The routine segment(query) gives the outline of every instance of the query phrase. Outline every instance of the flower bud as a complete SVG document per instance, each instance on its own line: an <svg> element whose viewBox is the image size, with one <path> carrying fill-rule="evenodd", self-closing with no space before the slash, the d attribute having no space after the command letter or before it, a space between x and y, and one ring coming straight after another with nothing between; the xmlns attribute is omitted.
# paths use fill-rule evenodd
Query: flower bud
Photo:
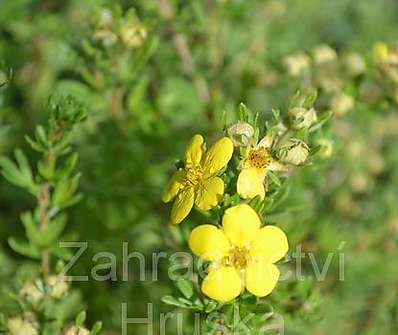
<svg viewBox="0 0 398 335"><path fill-rule="evenodd" d="M293 77L297 77L301 75L305 70L309 68L310 64L310 58L306 55L301 53L299 54L291 55L286 57L283 62L289 74Z"/></svg>
<svg viewBox="0 0 398 335"><path fill-rule="evenodd" d="M333 153L333 144L331 140L324 138L320 138L322 139L318 139L316 143L321 147L319 153L320 157L324 159L327 159L331 157Z"/></svg>
<svg viewBox="0 0 398 335"><path fill-rule="evenodd" d="M147 36L147 32L145 28L141 25L136 23L127 23L122 26L121 31L121 33L120 31L122 41L129 47L133 48L134 47L140 47L144 42Z"/></svg>
<svg viewBox="0 0 398 335"><path fill-rule="evenodd" d="M28 302L32 304L36 304L40 302L44 297L44 291L42 291L38 286L42 286L42 282L38 279L35 283L31 282L29 282L25 283L21 290L20 289L19 295Z"/></svg>
<svg viewBox="0 0 398 335"><path fill-rule="evenodd" d="M352 52L347 54L344 58L344 64L346 69L350 75L355 76L359 75L365 72L366 70L366 64L363 58L360 54Z"/></svg>
<svg viewBox="0 0 398 335"><path fill-rule="evenodd" d="M313 55L314 61L317 65L321 65L335 61L337 59L337 55L336 51L329 46L327 45L319 45L313 49Z"/></svg>
<svg viewBox="0 0 398 335"><path fill-rule="evenodd" d="M95 32L94 37L97 41L101 42L105 47L110 47L114 45L117 41L118 38L116 34L110 30L106 29L100 29Z"/></svg>
<svg viewBox="0 0 398 335"><path fill-rule="evenodd" d="M39 331L38 330L39 326L35 318L34 314L27 312L22 317L20 316L15 317L8 319L7 323L7 327L10 335L39 335Z"/></svg>
<svg viewBox="0 0 398 335"><path fill-rule="evenodd" d="M308 128L312 126L317 120L317 116L316 112L314 108L307 109L302 107L293 107L288 113L293 129L297 129L296 130L304 128Z"/></svg>
<svg viewBox="0 0 398 335"><path fill-rule="evenodd" d="M235 147L236 146L247 146L249 142L249 140L253 137L254 133L254 130L252 126L246 122L238 121L238 122L230 126L227 130L227 132L231 139Z"/></svg>
<svg viewBox="0 0 398 335"><path fill-rule="evenodd" d="M65 276L61 275L53 275L49 277L48 277L46 281L47 286L49 291L49 294L54 298L58 299L65 295L68 290L68 284Z"/></svg>
<svg viewBox="0 0 398 335"><path fill-rule="evenodd" d="M288 142L279 149L278 154L278 158L284 163L293 165L297 166L304 163L308 157L310 149L306 143L298 139L292 138L288 140Z"/></svg>
<svg viewBox="0 0 398 335"><path fill-rule="evenodd" d="M89 335L90 333L90 331L85 328L77 326L70 326L64 331L62 335Z"/></svg>
<svg viewBox="0 0 398 335"><path fill-rule="evenodd" d="M344 115L348 112L353 109L354 105L354 98L351 96L342 92L338 92L340 93L335 94L331 101L331 108L334 113L339 116L343 116Z"/></svg>

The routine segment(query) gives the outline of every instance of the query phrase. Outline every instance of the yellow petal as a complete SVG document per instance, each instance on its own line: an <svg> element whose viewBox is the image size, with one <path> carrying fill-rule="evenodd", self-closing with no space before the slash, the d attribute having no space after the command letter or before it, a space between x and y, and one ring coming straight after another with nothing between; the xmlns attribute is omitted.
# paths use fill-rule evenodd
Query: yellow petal
<svg viewBox="0 0 398 335"><path fill-rule="evenodd" d="M240 276L236 269L232 267L228 266L223 266L210 271L208 275L203 280L201 288L203 293L209 297L220 302L224 303L232 300L237 297L241 293L242 285L242 281Z"/></svg>
<svg viewBox="0 0 398 335"><path fill-rule="evenodd" d="M246 280L245 284L248 291L255 295L259 297L263 297L271 293L275 287L279 278L280 274L279 269L275 265L271 263L261 262L257 262L249 265L246 269Z"/></svg>
<svg viewBox="0 0 398 335"><path fill-rule="evenodd" d="M191 210L193 206L194 200L194 191L193 187L186 187L180 191L177 196L173 204L171 211L171 223L174 224L178 224L188 215Z"/></svg>
<svg viewBox="0 0 398 335"><path fill-rule="evenodd" d="M192 137L187 146L185 153L185 162L187 167L199 165L201 161L203 155L204 149L204 140L202 136L197 134Z"/></svg>
<svg viewBox="0 0 398 335"><path fill-rule="evenodd" d="M246 204L241 204L233 207L228 208L225 212L223 216L222 223L223 230L226 235L233 245L238 246L244 246L248 244L253 241L260 230L261 222L259 217L255 210Z"/></svg>
<svg viewBox="0 0 398 335"><path fill-rule="evenodd" d="M228 254L230 248L230 244L224 233L214 225L207 224L201 225L193 229L189 237L189 246L193 253L197 256L209 261L219 260Z"/></svg>
<svg viewBox="0 0 398 335"><path fill-rule="evenodd" d="M174 174L168 185L167 185L162 194L162 201L165 202L170 202L177 194L183 187L184 185L185 170L181 169L178 169Z"/></svg>
<svg viewBox="0 0 398 335"><path fill-rule="evenodd" d="M238 177L237 184L237 191L240 197L244 199L251 199L259 195L264 198L265 194L264 179L264 173L260 170L256 168L244 168L240 173Z"/></svg>
<svg viewBox="0 0 398 335"><path fill-rule="evenodd" d="M200 209L205 210L209 210L217 205L224 192L224 183L221 178L215 176L203 181L203 183L199 185L196 198L195 203Z"/></svg>
<svg viewBox="0 0 398 335"><path fill-rule="evenodd" d="M252 256L257 259L261 259L267 262L274 263L278 261L283 258L286 254L288 250L288 240L284 232L279 228L275 226L270 225L261 229L259 233L256 236L252 244L251 251L250 251Z"/></svg>
<svg viewBox="0 0 398 335"><path fill-rule="evenodd" d="M219 140L211 146L204 156L203 165L202 165L204 172L205 176L213 175L217 173L227 165L232 156L233 152L233 144L230 138L224 137Z"/></svg>

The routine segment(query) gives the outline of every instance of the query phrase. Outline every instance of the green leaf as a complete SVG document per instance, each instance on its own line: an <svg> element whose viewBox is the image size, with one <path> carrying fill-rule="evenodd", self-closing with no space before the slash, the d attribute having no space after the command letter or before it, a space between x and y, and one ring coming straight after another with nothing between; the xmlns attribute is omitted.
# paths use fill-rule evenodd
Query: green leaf
<svg viewBox="0 0 398 335"><path fill-rule="evenodd" d="M176 283L177 288L179 289L184 296L185 298L190 299L193 295L193 287L192 282L191 282L187 280L178 280Z"/></svg>
<svg viewBox="0 0 398 335"><path fill-rule="evenodd" d="M50 246L58 239L64 228L66 224L66 215L60 215L51 221L49 225L46 230L42 230L39 225L35 220L30 212L27 212L21 215L21 220L25 228L27 236L30 242L34 244L39 249L43 249Z"/></svg>
<svg viewBox="0 0 398 335"><path fill-rule="evenodd" d="M63 166L59 169L57 173L57 177L60 179L64 179L68 177L72 172L75 167L78 160L78 155L77 153L73 153L67 158L63 164Z"/></svg>
<svg viewBox="0 0 398 335"><path fill-rule="evenodd" d="M18 241L12 237L8 239L8 242L11 248L16 252L24 256L39 260L41 258L41 254L39 250L34 246L26 242Z"/></svg>
<svg viewBox="0 0 398 335"><path fill-rule="evenodd" d="M45 146L44 146L39 142L32 139L27 135L25 135L25 139L29 145L30 145L32 149L36 150L38 152L45 152L46 150Z"/></svg>
<svg viewBox="0 0 398 335"><path fill-rule="evenodd" d="M168 295L161 297L161 301L166 304L178 307L187 308L191 307L185 303L180 301L174 297L169 295Z"/></svg>
<svg viewBox="0 0 398 335"><path fill-rule="evenodd" d="M102 327L102 323L101 321L97 321L92 328L90 332L90 335L96 335L101 331Z"/></svg>
<svg viewBox="0 0 398 335"><path fill-rule="evenodd" d="M239 120L246 122L249 120L250 113L247 107L244 103L241 102L239 105Z"/></svg>
<svg viewBox="0 0 398 335"><path fill-rule="evenodd" d="M81 311L76 317L75 322L76 325L80 327L82 327L84 323L84 322L86 319L86 313L85 311Z"/></svg>
<svg viewBox="0 0 398 335"><path fill-rule="evenodd" d="M305 98L304 102L302 107L307 108L305 109L311 108L314 104L318 96L318 92L316 91L314 92Z"/></svg>
<svg viewBox="0 0 398 335"><path fill-rule="evenodd" d="M28 161L24 153L19 149L15 149L15 157L17 162L19 166L19 169L22 175L24 175L25 178L31 182L33 178L32 175L31 169Z"/></svg>
<svg viewBox="0 0 398 335"><path fill-rule="evenodd" d="M282 184L277 175L271 171L267 171L267 175L273 183L279 187L282 185Z"/></svg>
<svg viewBox="0 0 398 335"><path fill-rule="evenodd" d="M73 178L66 180L62 180L58 182L55 186L52 199L52 206L58 208L65 208L70 206L74 204L81 199L81 195L75 193L77 189L79 182L80 177L80 173L77 173Z"/></svg>
<svg viewBox="0 0 398 335"><path fill-rule="evenodd" d="M329 121L330 118L332 117L333 113L332 111L326 111L328 112L325 112L318 118L318 122L311 127L309 131L312 132L316 131L317 130L323 126L323 124L324 124Z"/></svg>

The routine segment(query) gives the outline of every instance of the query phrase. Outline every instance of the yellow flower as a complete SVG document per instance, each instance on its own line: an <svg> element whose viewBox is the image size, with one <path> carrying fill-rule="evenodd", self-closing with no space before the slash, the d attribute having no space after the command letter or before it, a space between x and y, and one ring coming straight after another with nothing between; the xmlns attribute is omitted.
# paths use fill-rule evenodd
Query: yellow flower
<svg viewBox="0 0 398 335"><path fill-rule="evenodd" d="M259 195L264 199L265 193L264 181L267 171L281 171L285 167L271 156L271 148L273 139L270 135L266 135L257 145L249 144L246 150L246 157L241 161L240 165L241 171L238 177L237 186L237 191L241 198L246 199L250 199Z"/></svg>
<svg viewBox="0 0 398 335"><path fill-rule="evenodd" d="M288 250L288 242L285 233L280 229L271 225L261 228L261 221L257 213L248 204L240 204L226 210L223 217L221 229L209 224L201 225L193 229L189 237L189 246L194 254L211 263L209 267L209 272L203 281L201 286L202 292L211 298L220 302L227 302L237 297L245 288L253 294L259 297L263 297L271 293L278 281L280 273L275 263L284 257Z"/></svg>
<svg viewBox="0 0 398 335"><path fill-rule="evenodd" d="M373 47L373 55L374 59L378 62L382 62L386 61L389 55L389 51L388 47L385 43L381 42L377 42Z"/></svg>
<svg viewBox="0 0 398 335"><path fill-rule="evenodd" d="M233 153L233 146L232 142L229 138L225 137L219 140L215 143L206 151L203 137L200 135L195 135L190 141L185 152L184 167L177 170L162 195L163 202L169 202L175 199L171 212L171 221L174 225L180 223L190 212L194 204L199 208L203 210L208 210L216 206L224 192L224 182L217 175L227 164L231 158Z"/></svg>

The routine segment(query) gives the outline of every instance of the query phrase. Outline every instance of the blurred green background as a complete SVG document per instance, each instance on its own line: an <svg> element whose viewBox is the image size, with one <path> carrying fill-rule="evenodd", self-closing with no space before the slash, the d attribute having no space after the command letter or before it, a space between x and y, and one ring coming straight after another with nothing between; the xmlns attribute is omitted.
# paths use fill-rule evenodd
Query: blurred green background
<svg viewBox="0 0 398 335"><path fill-rule="evenodd" d="M150 263L153 252L173 250L167 226L169 208L160 202L160 193L191 134L199 132L214 140L223 128L223 110L229 122L235 120L237 106L241 101L267 119L273 107L286 111L290 95L302 86L302 79L290 78L284 66L284 58L298 52L310 53L316 45L327 44L341 54L353 51L361 54L367 66L366 72L354 78L345 78L341 89L355 98L355 105L349 113L334 117L322 135L333 145L333 157L294 173L292 190L285 200L285 208L271 219L277 222L287 231L292 249L301 242L304 252L312 252L321 267L330 253L336 253L324 281L317 281L308 258L303 260L303 273L308 280L300 283L282 283L271 296L276 308L284 317L286 334L398 334L398 328L398 172L398 119L396 103L383 96L369 103L362 89L369 82L374 83L371 49L376 41L396 42L398 27L398 2L391 0L251 0L192 0L80 1L36 0L0 0L0 46L1 76L12 70L11 81L0 90L0 155L9 155L16 146L29 151L23 135L32 133L36 124L45 122L48 117L45 106L51 94L71 94L87 106L88 118L75 135L74 148L80 155L78 170L82 172L80 189L84 199L71 209L67 233L89 243L88 250L73 269L73 273L86 274L93 265L92 254L101 251L112 251L121 259L123 241L128 241L130 250L143 251ZM148 302L154 302L156 312L170 310L159 302L161 296L172 291L165 260L161 265L159 281L139 281L136 275L128 282L116 281L77 283L73 285L76 298L71 310L73 316L86 307L89 321L103 320L105 334L120 334L120 302L129 301L129 317L146 316ZM13 314L16 308L7 296L10 287L18 289L19 281L36 264L14 253L7 244L8 236L24 236L18 215L35 204L30 196L1 178L0 190L0 313ZM315 84L310 85L320 90L319 108L329 108L329 92ZM340 282L337 253L344 252L345 278ZM144 326L130 328L131 334L143 334Z"/></svg>

